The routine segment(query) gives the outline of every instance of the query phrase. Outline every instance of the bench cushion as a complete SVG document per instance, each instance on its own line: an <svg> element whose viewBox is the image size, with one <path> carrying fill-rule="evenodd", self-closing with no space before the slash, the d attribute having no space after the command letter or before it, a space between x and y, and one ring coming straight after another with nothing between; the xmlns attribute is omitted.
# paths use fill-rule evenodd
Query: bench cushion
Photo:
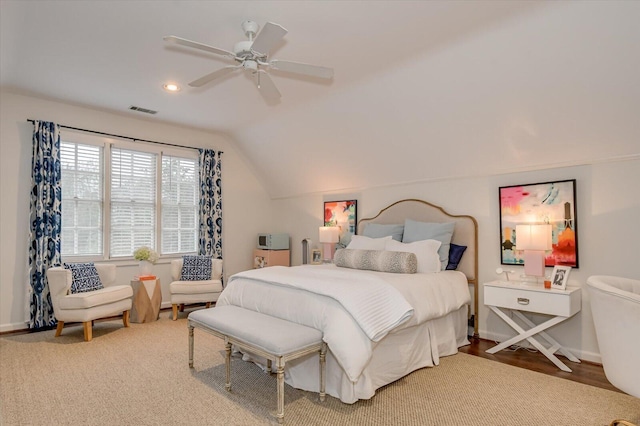
<svg viewBox="0 0 640 426"><path fill-rule="evenodd" d="M322 342L322 332L313 328L277 318L239 307L227 305L191 312L188 317L190 321L220 333L238 339L275 356L282 356Z"/></svg>

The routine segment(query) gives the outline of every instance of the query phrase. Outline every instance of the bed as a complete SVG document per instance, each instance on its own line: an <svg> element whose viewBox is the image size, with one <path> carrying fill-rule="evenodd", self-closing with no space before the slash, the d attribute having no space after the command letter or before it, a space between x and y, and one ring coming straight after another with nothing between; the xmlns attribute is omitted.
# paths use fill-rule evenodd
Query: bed
<svg viewBox="0 0 640 426"><path fill-rule="evenodd" d="M399 201L383 209L375 217L359 220L357 234L366 234L366 225L378 226L404 223L405 219L425 223L455 223L451 243L467 247L457 269L431 273L402 274L340 267L332 264L266 268L247 271L232 275L216 306L233 305L322 330L329 349L326 362L326 392L346 403L353 403L361 399L371 399L377 389L421 368L437 366L441 357L455 354L460 347L469 343L467 339L471 303L477 313L477 223L473 217L450 215L441 208L424 201L411 199ZM317 353L288 363L284 381L295 388L317 392L319 380L318 361ZM245 353L244 359L261 364L262 360ZM473 331L477 334L477 320Z"/></svg>

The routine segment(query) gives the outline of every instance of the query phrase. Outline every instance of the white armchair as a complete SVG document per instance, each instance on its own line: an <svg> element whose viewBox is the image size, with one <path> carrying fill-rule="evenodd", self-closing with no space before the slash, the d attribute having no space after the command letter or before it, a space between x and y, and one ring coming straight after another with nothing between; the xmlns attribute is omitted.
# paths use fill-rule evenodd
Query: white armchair
<svg viewBox="0 0 640 426"><path fill-rule="evenodd" d="M640 398L640 365L637 358L640 353L640 280L609 276L592 276L587 279L587 287L590 295L593 318L604 370L606 377L615 387L633 396Z"/></svg>
<svg viewBox="0 0 640 426"><path fill-rule="evenodd" d="M130 285L116 285L116 266L111 264L96 264L95 266L104 288L88 292L71 294L72 276L71 271L62 267L51 267L46 272L55 316L58 322L55 336L59 337L66 322L82 322L84 326L84 341L91 341L93 320L106 317L122 314L124 327L129 327L129 314L131 309L133 292Z"/></svg>
<svg viewBox="0 0 640 426"><path fill-rule="evenodd" d="M170 285L170 291L173 317L173 321L177 320L178 312L178 307L183 310L185 304L206 303L207 308L211 307L211 302L216 302L223 289L222 282L222 277L223 259L212 259L211 276L209 280L195 281L190 281L182 280L183 259L176 259L171 261L171 270L173 281Z"/></svg>

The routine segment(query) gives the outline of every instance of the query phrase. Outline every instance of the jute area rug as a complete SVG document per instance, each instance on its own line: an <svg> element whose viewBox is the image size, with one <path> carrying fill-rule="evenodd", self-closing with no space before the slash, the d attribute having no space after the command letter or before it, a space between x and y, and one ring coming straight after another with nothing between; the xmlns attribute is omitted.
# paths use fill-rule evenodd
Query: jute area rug
<svg viewBox="0 0 640 426"><path fill-rule="evenodd" d="M92 342L83 342L82 326L65 327L61 337L54 338L54 331L0 337L0 417L2 425L162 425L168 424L253 425L277 424L274 417L276 410L275 377L266 374L256 366L236 358L232 362L232 393L224 389L225 374L223 341L203 332L195 331L195 368L189 370L186 315L174 322L162 311L160 321L123 328L120 320L95 323ZM640 423L640 399L614 392L544 375L465 354L458 354L443 359L438 367L422 369L379 390L373 398L348 405L331 396L321 404L316 394L285 387L285 425L607 425L617 417Z"/></svg>

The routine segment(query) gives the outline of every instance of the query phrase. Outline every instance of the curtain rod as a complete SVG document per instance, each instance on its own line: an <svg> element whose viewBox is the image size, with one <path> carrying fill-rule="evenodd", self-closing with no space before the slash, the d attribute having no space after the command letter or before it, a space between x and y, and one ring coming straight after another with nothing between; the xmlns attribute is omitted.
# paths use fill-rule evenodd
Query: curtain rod
<svg viewBox="0 0 640 426"><path fill-rule="evenodd" d="M175 147L191 149L198 150L199 148L188 146L176 144L155 141L136 138L129 137L120 135L97 131L85 129L69 126L59 124L59 127L67 129L74 130L96 134L104 136L116 137L118 138L130 140L134 142L143 142ZM36 120L32 119L28 119L27 122L35 123Z"/></svg>

